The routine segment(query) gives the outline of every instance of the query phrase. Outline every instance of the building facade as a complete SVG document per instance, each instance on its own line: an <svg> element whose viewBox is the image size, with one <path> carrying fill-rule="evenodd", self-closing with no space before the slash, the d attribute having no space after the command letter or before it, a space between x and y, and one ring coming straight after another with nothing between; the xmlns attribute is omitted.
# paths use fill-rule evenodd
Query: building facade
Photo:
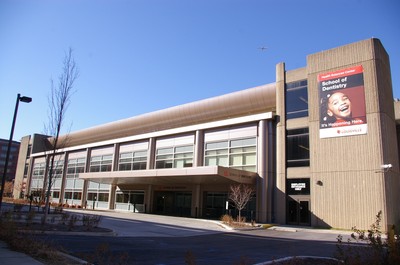
<svg viewBox="0 0 400 265"><path fill-rule="evenodd" d="M20 143L16 141L12 141L10 151L9 158L6 175L5 174L6 180L7 181L13 181L15 177L16 173L17 163L19 152L20 147ZM0 171L2 175L1 177L3 177L4 170L6 159L9 141L10 140L0 139Z"/></svg>
<svg viewBox="0 0 400 265"><path fill-rule="evenodd" d="M206 218L217 218L226 213L234 214L235 210L228 200L230 186L236 184L252 185L256 193L242 214L255 221L321 227L350 228L354 226L367 229L381 210L384 227L400 222L400 209L396 204L399 200L399 155L397 122L400 106L393 99L389 58L379 39L369 39L307 56L307 65L301 69L286 70L284 62L276 65L276 82L224 95L134 117L71 133L61 138L68 139L67 144L56 154L51 187L51 198L53 202L83 207ZM48 186L48 162L51 155L46 148L49 139L41 134L22 138L16 181L27 183L26 193L41 197Z"/></svg>

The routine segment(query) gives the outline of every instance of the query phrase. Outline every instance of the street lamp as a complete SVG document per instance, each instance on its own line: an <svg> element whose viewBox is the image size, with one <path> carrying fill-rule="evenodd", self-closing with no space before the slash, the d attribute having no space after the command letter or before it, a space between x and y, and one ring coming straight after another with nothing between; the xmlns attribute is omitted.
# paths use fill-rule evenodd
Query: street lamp
<svg viewBox="0 0 400 265"><path fill-rule="evenodd" d="M16 103L13 120L10 135L7 151L4 167L4 170L2 178L0 194L0 213L1 211L4 189L6 177L8 164L10 152L13 136L16 119L18 110L19 102L22 101L20 102L30 103L32 100L32 98L24 96L20 97L22 96L18 93Z"/></svg>

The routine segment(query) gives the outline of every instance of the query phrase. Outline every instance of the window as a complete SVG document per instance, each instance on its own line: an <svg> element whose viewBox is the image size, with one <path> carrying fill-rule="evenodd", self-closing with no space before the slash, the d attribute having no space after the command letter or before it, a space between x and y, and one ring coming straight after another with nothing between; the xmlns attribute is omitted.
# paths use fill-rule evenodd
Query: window
<svg viewBox="0 0 400 265"><path fill-rule="evenodd" d="M121 191L116 193L116 202L119 203L126 203L139 204L143 204L144 202L144 192L136 191Z"/></svg>
<svg viewBox="0 0 400 265"><path fill-rule="evenodd" d="M184 146L170 147L157 149L156 154L156 168L177 168L192 167L193 163L193 145L186 145Z"/></svg>
<svg viewBox="0 0 400 265"><path fill-rule="evenodd" d="M229 147L229 141L219 141L221 142L206 143L205 148L205 165L208 166L218 165L223 166L227 166L229 165L228 161Z"/></svg>
<svg viewBox="0 0 400 265"><path fill-rule="evenodd" d="M32 178L35 179L44 179L45 169L46 163L44 162L40 163L36 163L34 164Z"/></svg>
<svg viewBox="0 0 400 265"><path fill-rule="evenodd" d="M129 193L119 193L117 194L116 195L116 202L119 203L128 203L129 201Z"/></svg>
<svg viewBox="0 0 400 265"><path fill-rule="evenodd" d="M256 137L251 137L253 138L238 139L215 142L206 143L205 148L205 165L208 166L216 165L229 167L237 169L249 171L256 172Z"/></svg>
<svg viewBox="0 0 400 265"><path fill-rule="evenodd" d="M112 161L113 155L102 155L98 156L95 156L91 157L90 166L90 172L102 172L111 171L112 167Z"/></svg>
<svg viewBox="0 0 400 265"><path fill-rule="evenodd" d="M24 177L26 178L28 174L29 166L29 164L25 164L24 171Z"/></svg>
<svg viewBox="0 0 400 265"><path fill-rule="evenodd" d="M85 164L86 158L73 158L75 159L70 159L68 160L67 171L67 178L77 178L79 174L79 173L83 173L85 170Z"/></svg>
<svg viewBox="0 0 400 265"><path fill-rule="evenodd" d="M307 127L302 129L287 130L287 142L286 151L287 167L296 167L309 166L310 162L309 141L309 131Z"/></svg>
<svg viewBox="0 0 400 265"><path fill-rule="evenodd" d="M100 201L107 202L108 200L109 194L104 192L105 193L99 192L100 193L94 192L89 192L87 195L87 200L94 201Z"/></svg>
<svg viewBox="0 0 400 265"><path fill-rule="evenodd" d="M74 192L73 195L72 199L73 198L75 200L81 200L82 196L82 193L80 192Z"/></svg>
<svg viewBox="0 0 400 265"><path fill-rule="evenodd" d="M64 199L72 199L72 192L65 192L64 195Z"/></svg>
<svg viewBox="0 0 400 265"><path fill-rule="evenodd" d="M285 104L286 110L286 119L289 119L303 117L308 117L308 97L307 84L307 80L302 80L297 82L287 83L286 86L286 94L285 98L286 100Z"/></svg>
<svg viewBox="0 0 400 265"><path fill-rule="evenodd" d="M142 150L144 151L138 151L121 153L119 159L119 169L120 171L139 170L145 170L147 166L147 150Z"/></svg>
<svg viewBox="0 0 400 265"><path fill-rule="evenodd" d="M175 147L174 160L174 168L181 168L188 167L192 167L193 163L193 146L191 145L187 145L189 146L185 146Z"/></svg>
<svg viewBox="0 0 400 265"><path fill-rule="evenodd" d="M65 160L56 160L58 161L54 161L53 168L53 177L56 178L62 178L63 173L64 161Z"/></svg>

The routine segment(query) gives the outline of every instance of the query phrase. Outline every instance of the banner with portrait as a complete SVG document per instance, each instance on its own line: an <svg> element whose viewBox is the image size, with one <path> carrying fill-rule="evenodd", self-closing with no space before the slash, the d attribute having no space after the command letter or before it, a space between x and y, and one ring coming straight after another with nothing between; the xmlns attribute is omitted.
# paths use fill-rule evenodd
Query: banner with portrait
<svg viewBox="0 0 400 265"><path fill-rule="evenodd" d="M320 138L340 137L345 136L367 134L367 125L365 99L363 72L362 65L317 75L318 82L320 109Z"/></svg>

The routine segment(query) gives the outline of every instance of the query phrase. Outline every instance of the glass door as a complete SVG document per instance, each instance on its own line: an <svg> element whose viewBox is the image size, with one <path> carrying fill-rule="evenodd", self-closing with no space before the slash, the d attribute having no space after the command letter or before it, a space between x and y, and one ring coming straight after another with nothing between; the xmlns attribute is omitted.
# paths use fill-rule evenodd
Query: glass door
<svg viewBox="0 0 400 265"><path fill-rule="evenodd" d="M311 224L310 202L310 200L308 199L288 197L287 204L287 223L290 224L297 225L310 226Z"/></svg>

